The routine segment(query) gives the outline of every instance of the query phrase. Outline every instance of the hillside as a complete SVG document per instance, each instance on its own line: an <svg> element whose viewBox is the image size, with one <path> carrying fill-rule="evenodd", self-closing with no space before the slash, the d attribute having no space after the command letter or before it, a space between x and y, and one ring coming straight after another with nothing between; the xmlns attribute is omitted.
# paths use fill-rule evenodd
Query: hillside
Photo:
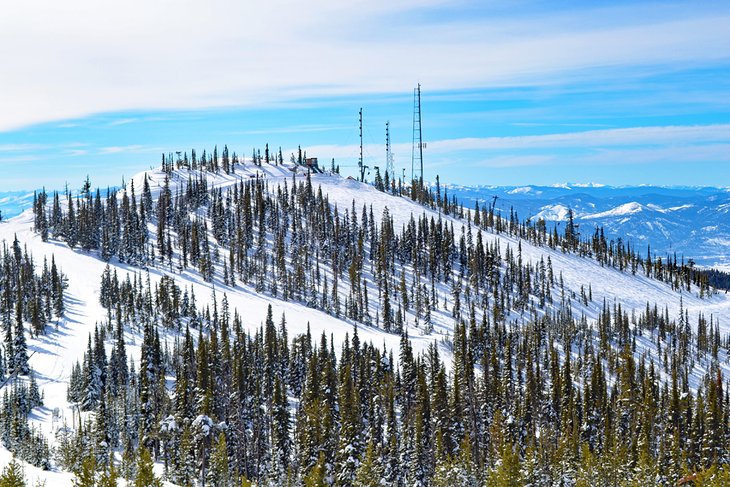
<svg viewBox="0 0 730 487"><path fill-rule="evenodd" d="M667 387L677 366L656 350L657 344L665 351L683 333L694 358L680 360L686 386L694 393L704 388L710 369L730 378L727 347L730 330L730 297L677 277L658 277L663 268L648 272L636 261L619 270L620 265L520 237L518 233L475 223L473 212L460 219L458 207L419 204L403 196L333 174L308 173L301 165L234 163L228 172L169 167L136 175L123 190L104 199L90 191L72 198L77 213L72 233L68 224L69 203L65 197L51 198L0 225L0 240L10 246L16 237L36 262L53 259L68 279L64 316L48 326L45 334L29 337L30 363L45 401L28 416L55 446L59 444L58 429L64 424L76 430L79 416L91 419L98 415L97 402L81 409L66 398L76 362L86 363L87 344L97 328L109 330L104 346L109 357L115 349L115 328L120 324L127 353L138 366L146 353L142 339L155 327L164 353L159 372L168 393L175 392L187 327L197 346L209 332L222 333L218 316L234 317L238 334L250 336L252 350L258 340L268 343L266 317L270 305L274 322L286 319L284 343L309 332L316 343L321 335L344 364L356 325L359 340L403 360L403 339L406 330L414 357L432 355L436 343L446 371L465 360L459 349L459 334L488 336L490 328L514 337L515 343L531 334L536 323L544 323L546 334L536 347L544 353L555 349L559 362L565 363L565 343L570 344L572 360L587 360L607 328L606 347L618 355L603 355L608 382L620 381L620 368L613 362L626 344L631 342L636 363L651 359L657 370L657 388ZM105 272L122 283L129 277L140 296L175 289L194 299L199 311L179 312L167 309L157 293L149 312L136 309L142 305L110 302L101 283ZM305 379L295 384L289 376L284 388L293 419L299 417ZM49 485L69 484L72 474L61 472L56 461L53 473L27 467L29 478L47 478ZM112 200L120 202L119 229L95 225ZM697 344L706 324L721 345L715 358ZM641 314L655 307L666 332L642 323ZM162 397L154 416L160 420L181 412ZM150 443L162 475L165 448L158 438ZM589 375L576 364L575 389L583 388ZM574 324L574 338L565 342L567 332L557 327L566 320ZM610 317L619 307L626 318L626 331ZM457 455L463 434L454 432L451 454ZM300 460L291 464L305 473L314 468ZM473 356L470 364L479 376L482 358ZM258 478L275 478L271 472L246 471ZM408 418L406 404L398 402L401 421ZM644 207L623 206L620 214L630 214ZM126 225L141 229L134 242ZM359 455L364 456L365 437L359 437ZM214 418L221 411L214 405L207 413ZM39 217L47 227L47 239L39 227ZM514 378L522 382L522 362ZM347 418L343 412L337 423L343 428ZM10 454L3 449L0 459L6 462ZM337 387L346 387L347 381L341 376ZM485 350L477 342L472 353ZM157 423L139 428L160 429Z"/></svg>

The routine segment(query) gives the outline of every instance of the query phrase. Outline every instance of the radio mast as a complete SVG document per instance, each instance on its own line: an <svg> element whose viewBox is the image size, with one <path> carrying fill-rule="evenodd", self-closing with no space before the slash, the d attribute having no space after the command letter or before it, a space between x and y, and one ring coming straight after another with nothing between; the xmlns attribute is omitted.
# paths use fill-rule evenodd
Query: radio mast
<svg viewBox="0 0 730 487"><path fill-rule="evenodd" d="M362 108L360 108L359 113L359 126L360 148L360 152L358 164L358 167L360 171L360 181L364 182L366 166L364 165L363 158L363 137L362 114Z"/></svg>
<svg viewBox="0 0 730 487"><path fill-rule="evenodd" d="M391 149L389 129L389 120L386 123L386 171L389 175L390 180L393 181L395 180L394 171L393 158L393 154Z"/></svg>
<svg viewBox="0 0 730 487"><path fill-rule="evenodd" d="M423 181L423 149L425 146L422 139L422 132L421 97L420 82L414 91L413 133L412 158L412 181L418 181L420 186Z"/></svg>

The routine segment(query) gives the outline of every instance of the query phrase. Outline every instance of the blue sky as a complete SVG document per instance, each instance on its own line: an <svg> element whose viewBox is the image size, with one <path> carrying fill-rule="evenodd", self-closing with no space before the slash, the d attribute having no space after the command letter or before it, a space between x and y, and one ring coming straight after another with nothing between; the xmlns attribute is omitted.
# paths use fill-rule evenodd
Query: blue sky
<svg viewBox="0 0 730 487"><path fill-rule="evenodd" d="M344 172L354 171L358 153L358 108L363 107L366 163L384 166L385 121L390 119L396 169L410 166L414 85L422 83L425 176L452 183L509 185L595 182L616 185L730 185L730 4L719 2L580 2L362 1L346 2L319 0L302 5L276 0L257 7L230 0L203 2L145 2L134 0L113 6L100 2L41 0L14 5L0 19L0 191L28 188L78 186L87 174L100 186L120 184L121 179L159 163L161 153L224 146L249 157L253 147L282 147L285 157L299 145L310 155L328 161L334 157Z"/></svg>

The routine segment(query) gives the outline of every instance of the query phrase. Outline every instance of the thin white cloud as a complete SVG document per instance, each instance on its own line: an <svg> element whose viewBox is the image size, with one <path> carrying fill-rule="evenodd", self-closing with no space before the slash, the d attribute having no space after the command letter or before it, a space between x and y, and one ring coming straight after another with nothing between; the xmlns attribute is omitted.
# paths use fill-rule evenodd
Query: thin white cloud
<svg viewBox="0 0 730 487"><path fill-rule="evenodd" d="M159 150L142 145L128 145L126 146L112 146L104 147L100 148L98 152L103 155L123 153L138 153L149 152Z"/></svg>
<svg viewBox="0 0 730 487"><path fill-rule="evenodd" d="M664 126L636 127L593 130L542 135L451 139L428 142L429 152L444 152L474 150L507 150L511 149L578 148L637 145L668 145L705 143L723 141L730 141L730 124L714 124L716 125Z"/></svg>
<svg viewBox="0 0 730 487"><path fill-rule="evenodd" d="M338 131L346 129L351 129L351 126L342 124L340 125L329 125L325 124L319 125L303 125L284 127L279 127L264 129L255 129L230 132L230 135L258 135L281 134L314 133L323 132Z"/></svg>
<svg viewBox="0 0 730 487"><path fill-rule="evenodd" d="M730 162L730 140L726 143L682 146L676 147L648 147L642 148L605 150L598 153L586 156L581 160L586 163L607 165L619 164L646 165L659 162L668 165L679 163L685 163L689 171L693 164L711 162L725 165Z"/></svg>
<svg viewBox="0 0 730 487"><path fill-rule="evenodd" d="M114 120L108 123L109 126L116 126L125 125L137 122L140 120L136 118L122 118L120 119Z"/></svg>
<svg viewBox="0 0 730 487"><path fill-rule="evenodd" d="M636 127L592 130L541 135L496 137L472 138L459 138L427 141L426 154L445 154L457 152L490 150L494 151L548 149L599 149L603 147L632 146L663 146L667 151L676 150L676 146L705 144L723 142L730 143L730 124L714 124L710 125ZM305 147L310 154L326 154L332 157L351 157L359 154L359 144L340 145L316 145ZM411 156L411 145L407 143L393 144L393 150L401 156ZM384 152L384 146L375 144L365 144L364 153L377 156Z"/></svg>
<svg viewBox="0 0 730 487"><path fill-rule="evenodd" d="M631 149L621 148L612 148L592 153L569 154L555 153L523 155L519 154L501 154L489 157L481 154L475 159L464 156L457 161L452 161L454 165L463 165L468 167L501 168L560 166L611 166L620 165L640 167L660 163L666 168L679 163L690 170L694 164L707 163L724 166L730 162L730 144L711 144L706 146L664 147L644 147ZM449 160L448 155L438 154L433 157L432 161Z"/></svg>
<svg viewBox="0 0 730 487"><path fill-rule="evenodd" d="M19 152L32 151L44 148L44 145L34 144L0 144L0 153L5 152Z"/></svg>
<svg viewBox="0 0 730 487"><path fill-rule="evenodd" d="M5 4L0 21L0 63L3 67L0 131L44 121L74 118L100 112L258 105L310 97L407 91L419 80L431 91L491 86L556 83L575 78L605 77L608 69L616 76L640 65L647 71L728 61L730 13L724 6L700 9L693 5L664 9L630 5L597 11L589 6L566 13L540 12L520 17L478 16L440 21L435 7L450 8L445 0L391 2L383 0L344 2L334 0L249 2L233 0L147 2L140 0L121 2L35 0Z"/></svg>
<svg viewBox="0 0 730 487"><path fill-rule="evenodd" d="M730 124L698 126L663 126L610 129L531 136L444 139L427 142L424 158L431 169L448 166L501 168L556 165L612 165L621 164L642 165L660 162L668 164L709 162L718 164L730 162ZM317 145L302 147L311 156L318 156L325 160L332 157L346 164L359 158L359 144L342 145ZM384 146L375 144L366 144L364 148L366 165L380 164L384 158ZM393 144L396 155L396 167L410 167L411 155L411 145L406 143ZM285 154L297 151L290 148Z"/></svg>
<svg viewBox="0 0 730 487"><path fill-rule="evenodd" d="M41 157L36 155L14 155L16 156L0 157L0 166L7 165L25 164L26 163L41 160Z"/></svg>
<svg viewBox="0 0 730 487"><path fill-rule="evenodd" d="M560 159L556 155L538 154L536 155L502 155L489 158L472 165L495 168L522 167L529 166L540 166L554 163Z"/></svg>

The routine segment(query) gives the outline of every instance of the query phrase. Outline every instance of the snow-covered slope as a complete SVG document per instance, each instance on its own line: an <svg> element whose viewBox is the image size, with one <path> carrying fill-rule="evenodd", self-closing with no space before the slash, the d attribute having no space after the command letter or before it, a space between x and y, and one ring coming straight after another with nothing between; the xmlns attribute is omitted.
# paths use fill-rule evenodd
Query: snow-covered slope
<svg viewBox="0 0 730 487"><path fill-rule="evenodd" d="M96 254L71 249L65 244L53 241L45 242L32 230L33 214L29 211L0 224L0 241L11 242L15 235L39 261L52 255L68 278L66 317L44 335L29 341L30 349L36 352L30 361L45 396L45 406L35 410L32 418L51 439L56 428L65 422L72 423L73 415L66 398L66 389L73 364L83 356L89 333L106 318L106 311L99 303L100 277L106 265ZM556 276L562 275L568 295L580 295L581 286L592 289L593 301L585 307L573 298L574 312L595 320L604 300L609 303L619 302L625 310L643 310L648 302L668 307L671 317L679 314L680 298L692 317L700 312L719 320L722 333L730 332L730 295L720 294L702 299L694 293L677 293L665 283L602 266L595 261L543 247L537 247L508 236L485 233L484 238L491 242L498 241L503 255L521 245L523 261L539 262L550 257ZM352 323L302 305L258 294L249 286L226 287L219 278L207 283L191 270L178 273L152 268L148 272L153 284L166 274L171 275L180 287L193 288L199 304L210 303L214 294L219 300L225 293L232 308L239 310L249 331L257 329L265 318L267 306L271 303L275 317L285 312L291 336L304 332L309 325L315 337L324 332L332 335L336 349L353 327ZM439 212L427 209L407 199L383 193L370 186L337 175L313 174L311 183L329 197L329 202L343 209L352 207L354 201L358 211L365 205L372 208L376 219L387 207L397 230L407 224L410 218L425 213L438 219ZM256 177L266 178L270 191L295 177L291 167L266 165L258 166L237 167L236 175L207 174L208 182L222 189ZM453 320L447 311L434 313L434 331L429 335L413 329L410 333L416 352L424 350L428 344L453 332ZM359 326L360 340L397 349L400 337L374 327ZM133 179L135 188L141 188L145 177L149 178L153 198L157 198L167 176L159 170L136 175ZM43 475L51 485L67 485L71 480L66 473L40 473L28 467L29 476ZM200 173L189 171L175 171L170 178L171 189L183 188L189 178ZM134 355L139 355L140 335L127 332L128 350ZM111 262L122 279L127 273L142 272L124 264ZM7 461L9 453L3 449L0 453L0 463ZM448 289L438 289L440 301L448 296ZM451 219L457 230L466 223L462 220ZM624 214L631 214L637 206L625 205ZM562 210L555 210L557 216L562 216Z"/></svg>
<svg viewBox="0 0 730 487"><path fill-rule="evenodd" d="M667 284L600 265L595 261L565 254L558 250L535 246L513 237L485 233L488 239L500 241L502 253L506 255L508 245L515 251L519 242L522 246L523 260L535 263L550 256L552 261L555 274L563 274L567 289L578 293L581 286L592 286L595 303L601 302L605 298L608 302L619 301L628 309L644 308L647 302L669 306L670 312L679 310L680 296L684 301L684 306L692 313L702 310L706 315L715 314L730 332L730 299L720 295L705 299L673 291ZM354 180L328 174L313 174L312 179L313 186L319 186L332 204L336 204L341 209L350 208L354 202L358 211L365 205L373 208L374 215L380 215L386 207L393 218L396 229L407 224L411 217L425 213L438 219L439 213L419 205L408 199L387 194ZM226 187L255 175L266 175L270 190L287 180L291 183L292 173L285 166L266 166L248 170L239 170L237 174L208 176L216 187ZM134 178L136 187L141 187L145 174L152 178L153 197L164 184L164 174L156 172L139 174ZM177 171L171 185L185 184L193 172ZM452 220L456 229L466 223L461 220L445 217ZM596 309L584 309L588 316L595 317ZM625 205L624 211L635 209L635 205Z"/></svg>

